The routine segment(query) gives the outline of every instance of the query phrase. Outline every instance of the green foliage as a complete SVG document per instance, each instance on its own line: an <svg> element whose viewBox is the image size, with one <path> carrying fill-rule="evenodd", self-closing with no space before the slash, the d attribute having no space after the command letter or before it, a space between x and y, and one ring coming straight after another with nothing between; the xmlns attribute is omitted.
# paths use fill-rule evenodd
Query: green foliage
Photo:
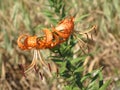
<svg viewBox="0 0 120 90"><path fill-rule="evenodd" d="M65 83L64 90L106 90L107 86L109 85L110 81L107 81L105 84L103 81L102 73L102 69L98 69L90 73L88 73L85 75L83 75L84 67L84 65L83 64L86 57L90 55L89 54L78 56L80 57L75 58L73 57L74 55L74 47L78 41L74 39L74 38L72 34L71 37L64 43L50 50L56 54L57 55L50 58L60 67L59 70L59 75L64 79ZM53 13L54 14L58 15L59 19L60 20L68 16L66 16L65 12L67 12L64 6L67 5L64 2L64 0L49 0L49 4L51 8L51 10L45 10L44 13L54 24L58 23L56 22L57 20L53 17ZM84 15L80 17L80 18L76 20L76 23L80 21L80 20L89 15ZM80 51L81 53L81 50Z"/></svg>
<svg viewBox="0 0 120 90"><path fill-rule="evenodd" d="M67 13L65 9L66 9L65 6L66 5L67 5L65 1L63 0L48 0L48 5L46 5L46 7L43 12L45 16L47 16L49 20L50 20L53 25L54 25L58 22L56 21L59 21L67 15Z"/></svg>
<svg viewBox="0 0 120 90"><path fill-rule="evenodd" d="M67 42L61 45L60 46L55 53L56 53L60 54L52 59L55 63L57 63L60 68L59 73L60 77L62 77L65 81L67 83L64 88L66 90L106 90L106 89L110 83L110 81L107 81L105 84L103 81L102 72L102 68L94 71L90 73L88 73L85 75L83 75L84 68L83 64L85 59L88 55L88 54L80 56L81 57L73 58L74 54L73 52L73 48L76 42L75 40L70 38L70 43Z"/></svg>

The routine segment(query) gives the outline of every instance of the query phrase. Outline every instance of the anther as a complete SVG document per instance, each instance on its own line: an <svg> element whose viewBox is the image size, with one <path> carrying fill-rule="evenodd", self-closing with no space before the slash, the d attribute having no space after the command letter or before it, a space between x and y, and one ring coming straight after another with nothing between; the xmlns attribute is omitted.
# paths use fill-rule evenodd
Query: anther
<svg viewBox="0 0 120 90"><path fill-rule="evenodd" d="M85 55L86 53L83 49L81 45L80 44L80 48Z"/></svg>
<svg viewBox="0 0 120 90"><path fill-rule="evenodd" d="M87 33L84 34L87 36L87 40L89 40L89 37Z"/></svg>
<svg viewBox="0 0 120 90"><path fill-rule="evenodd" d="M48 67L51 73L52 70L50 64L51 63L48 63Z"/></svg>
<svg viewBox="0 0 120 90"><path fill-rule="evenodd" d="M94 29L95 35L97 35L97 31L95 30L97 30L97 26L95 24Z"/></svg>
<svg viewBox="0 0 120 90"><path fill-rule="evenodd" d="M24 72L25 71L23 65L22 64L18 64L18 66L21 70L21 74L26 78L26 76Z"/></svg>
<svg viewBox="0 0 120 90"><path fill-rule="evenodd" d="M90 49L87 43L88 54L90 51Z"/></svg>
<svg viewBox="0 0 120 90"><path fill-rule="evenodd" d="M34 67L35 71L37 74L39 70L35 64Z"/></svg>
<svg viewBox="0 0 120 90"><path fill-rule="evenodd" d="M41 80L43 80L43 76L41 72L39 72L39 73Z"/></svg>

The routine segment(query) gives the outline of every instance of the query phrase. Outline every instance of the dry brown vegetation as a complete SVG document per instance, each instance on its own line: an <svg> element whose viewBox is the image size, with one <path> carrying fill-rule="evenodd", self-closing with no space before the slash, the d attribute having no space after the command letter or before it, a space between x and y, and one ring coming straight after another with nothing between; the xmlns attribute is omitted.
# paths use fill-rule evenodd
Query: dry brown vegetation
<svg viewBox="0 0 120 90"><path fill-rule="evenodd" d="M51 78L47 76L42 81L38 76L33 73L29 73L29 75L26 80L21 74L20 74L18 66L19 63L25 63L29 64L32 57L31 52L29 51L24 52L19 49L17 45L16 41L19 35L25 33L33 34L36 33L40 33L39 29L43 27L44 26L50 26L50 22L49 20L43 13L45 9L49 9L49 6L47 6L48 2L44 0L0 0L0 90L58 90L56 87L60 90L63 87L59 87L59 86L58 82L62 84L62 80L51 79ZM68 13L71 15L76 15L76 19L77 18L83 15L90 14L85 18L83 19L74 27L78 30L83 30L93 25L97 25L98 26L97 30L97 34L93 36L94 42L89 42L90 51L94 52L93 57L87 57L84 64L85 64L86 71L84 72L91 72L93 69L98 68L102 66L103 68L103 75L105 78L105 80L111 79L112 81L111 85L109 86L110 90L119 90L120 84L120 69L119 71L120 65L120 33L120 9L119 11L120 5L120 1L118 0L83 0L85 1L79 0L71 0L70 2L66 0L67 5L69 5L65 7L69 7L73 6ZM55 19L56 18L58 17L54 15ZM119 89L114 89L117 88Z"/></svg>

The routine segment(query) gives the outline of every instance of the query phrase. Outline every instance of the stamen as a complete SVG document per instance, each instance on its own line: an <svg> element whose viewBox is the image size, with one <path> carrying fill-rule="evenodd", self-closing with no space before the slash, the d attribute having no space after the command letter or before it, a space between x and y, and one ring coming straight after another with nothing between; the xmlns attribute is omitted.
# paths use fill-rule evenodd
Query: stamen
<svg viewBox="0 0 120 90"><path fill-rule="evenodd" d="M87 33L84 34L87 36L87 40L89 40L89 37Z"/></svg>
<svg viewBox="0 0 120 90"><path fill-rule="evenodd" d="M38 56L41 63L45 66L47 66L47 65L44 60L44 58L43 60L40 52L38 49L37 53L38 51Z"/></svg>
<svg viewBox="0 0 120 90"><path fill-rule="evenodd" d="M84 34L92 31L92 30L96 31L97 26L95 25L90 29L82 31L84 32L79 32L79 34Z"/></svg>
<svg viewBox="0 0 120 90"><path fill-rule="evenodd" d="M81 45L80 46L79 44L80 48L85 55L86 53L83 49Z"/></svg>
<svg viewBox="0 0 120 90"><path fill-rule="evenodd" d="M41 78L41 80L43 80L43 76L41 72L39 72L39 74Z"/></svg>
<svg viewBox="0 0 120 90"><path fill-rule="evenodd" d="M87 33L84 34L87 36L87 41L88 39L87 43L88 53L90 52L89 45L88 47L89 37Z"/></svg>
<svg viewBox="0 0 120 90"><path fill-rule="evenodd" d="M35 71L37 74L39 70L35 64L34 67Z"/></svg>
<svg viewBox="0 0 120 90"><path fill-rule="evenodd" d="M95 28L94 33L95 31L95 35L97 35L97 32Z"/></svg>
<svg viewBox="0 0 120 90"><path fill-rule="evenodd" d="M97 30L97 26L95 24L94 29L95 35L97 35L97 31L95 30Z"/></svg>
<svg viewBox="0 0 120 90"><path fill-rule="evenodd" d="M52 70L50 64L51 63L48 63L48 67L51 73Z"/></svg>
<svg viewBox="0 0 120 90"><path fill-rule="evenodd" d="M24 68L22 64L18 64L18 66L21 70L21 74L26 78L26 76L24 72Z"/></svg>
<svg viewBox="0 0 120 90"><path fill-rule="evenodd" d="M90 49L87 43L88 54L90 51Z"/></svg>
<svg viewBox="0 0 120 90"><path fill-rule="evenodd" d="M81 43L85 45L85 42L83 41L76 35L78 33L73 33L73 35L74 35L77 40L78 38L78 44L80 47L80 48L85 55L86 53L83 49L81 45Z"/></svg>
<svg viewBox="0 0 120 90"><path fill-rule="evenodd" d="M38 51L34 50L34 54L33 59L31 63L27 68L25 71L25 73L26 73L31 70L33 69L36 64L37 56L37 52Z"/></svg>

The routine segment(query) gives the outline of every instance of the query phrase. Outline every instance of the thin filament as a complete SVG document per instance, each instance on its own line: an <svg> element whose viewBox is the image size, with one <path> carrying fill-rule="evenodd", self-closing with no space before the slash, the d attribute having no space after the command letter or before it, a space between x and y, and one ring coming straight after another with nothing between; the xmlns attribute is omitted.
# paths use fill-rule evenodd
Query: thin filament
<svg viewBox="0 0 120 90"><path fill-rule="evenodd" d="M79 32L79 34L83 34L91 32L92 30L96 30L97 26L95 25L90 29L86 30L82 32Z"/></svg>
<svg viewBox="0 0 120 90"><path fill-rule="evenodd" d="M34 50L34 54L32 62L27 68L29 69L25 70L25 74L26 73L32 69L33 69L36 63L37 56L37 52L38 51Z"/></svg>
<svg viewBox="0 0 120 90"><path fill-rule="evenodd" d="M40 52L41 51L36 51L38 52L38 56L40 60L41 63L45 66L47 66L45 62L42 58Z"/></svg>

